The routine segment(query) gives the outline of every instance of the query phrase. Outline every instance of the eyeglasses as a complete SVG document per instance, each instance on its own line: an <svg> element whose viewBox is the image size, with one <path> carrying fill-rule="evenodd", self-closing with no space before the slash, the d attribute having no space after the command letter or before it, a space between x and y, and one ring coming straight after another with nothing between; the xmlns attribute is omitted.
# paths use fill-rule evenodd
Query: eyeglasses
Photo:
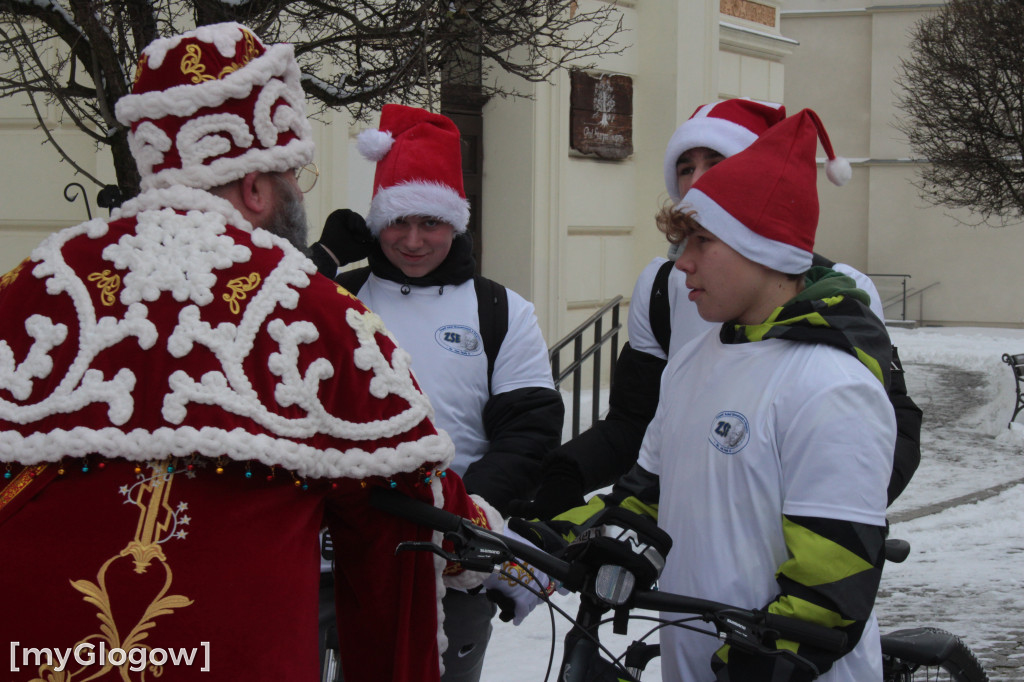
<svg viewBox="0 0 1024 682"><path fill-rule="evenodd" d="M304 194L312 190L315 185L319 176L319 170L314 162L294 170L295 175L300 191Z"/></svg>

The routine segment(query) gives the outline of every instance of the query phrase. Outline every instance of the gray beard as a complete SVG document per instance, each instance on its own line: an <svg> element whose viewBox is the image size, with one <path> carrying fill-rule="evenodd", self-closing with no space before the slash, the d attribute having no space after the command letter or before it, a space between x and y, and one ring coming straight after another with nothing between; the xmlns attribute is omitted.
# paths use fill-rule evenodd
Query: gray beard
<svg viewBox="0 0 1024 682"><path fill-rule="evenodd" d="M309 230L307 217L304 206L303 195L296 190L287 180L275 174L273 181L279 197L274 213L263 228L286 240L304 254L309 255L308 234Z"/></svg>

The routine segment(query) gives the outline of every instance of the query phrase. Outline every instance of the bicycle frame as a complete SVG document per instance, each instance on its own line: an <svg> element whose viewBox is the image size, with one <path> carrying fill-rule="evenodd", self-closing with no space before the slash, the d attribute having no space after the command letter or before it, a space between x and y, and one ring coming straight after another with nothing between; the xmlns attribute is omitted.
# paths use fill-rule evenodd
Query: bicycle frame
<svg viewBox="0 0 1024 682"><path fill-rule="evenodd" d="M846 633L804 621L702 599L650 590L632 590L632 574L627 581L605 581L606 584L628 585L629 593L624 595L606 594L596 588L601 572L607 568L628 572L618 566L589 567L581 562L567 562L532 545L517 541L473 524L466 519L387 489L374 489L369 496L371 506L442 532L455 546L459 554L451 554L431 543L402 543L397 551L426 550L460 564L468 570L489 571L507 561L519 559L541 570L569 590L581 593L581 611L570 634L573 644L558 676L561 682L591 681L593 677L583 677L592 661L599 660L596 629L601 623L600 615L615 607L622 615L634 608L689 614L714 625L720 638L740 649L764 654L785 656L812 671L817 671L812 664L791 651L775 649L766 645L780 638L803 642L833 652L843 651L846 645Z"/></svg>

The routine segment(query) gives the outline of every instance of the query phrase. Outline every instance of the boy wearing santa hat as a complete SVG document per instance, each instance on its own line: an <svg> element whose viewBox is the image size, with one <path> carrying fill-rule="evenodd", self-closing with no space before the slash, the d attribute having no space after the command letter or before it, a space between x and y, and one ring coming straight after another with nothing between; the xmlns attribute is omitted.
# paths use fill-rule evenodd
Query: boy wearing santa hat
<svg viewBox="0 0 1024 682"><path fill-rule="evenodd" d="M584 493L607 486L635 463L643 435L656 410L659 381L668 358L688 342L714 326L701 318L695 305L687 300L682 273L671 265L683 248L681 242L670 243L669 258L654 258L638 277L631 296L628 319L629 341L618 357L608 416L576 438L553 451L545 460L541 489L532 503L513 502L513 512L521 516L549 518L582 503ZM663 164L665 186L674 207L701 176L718 163L750 146L763 133L786 117L784 105L738 97L702 105L676 129L666 145ZM902 368L895 347L891 351L893 372L889 395L897 416L898 436L888 498L890 505L904 489L920 462L921 411L907 394ZM853 278L859 288L869 294L872 313L884 320L880 298L872 280L855 268L814 254L814 264L826 266ZM840 186L849 180L849 167L839 158L825 169L831 182Z"/></svg>
<svg viewBox="0 0 1024 682"><path fill-rule="evenodd" d="M506 515L509 500L530 495L539 481L540 461L546 452L560 443L564 405L554 386L545 342L531 304L515 292L474 274L475 266L468 230L470 207L463 188L460 133L448 117L417 108L391 104L383 108L378 129L364 130L356 141L361 154L376 163L373 194L365 223L370 236L368 269L343 272L336 279L383 319L400 344L410 352L415 376L434 407L436 424L451 436L455 444L454 470L462 476L469 492L480 495ZM449 590L444 599L445 633L449 639L443 679L447 682L473 682L480 677L495 607L486 595ZM493 326L504 328L495 353L490 347ZM328 224L322 241L332 241Z"/></svg>
<svg viewBox="0 0 1024 682"><path fill-rule="evenodd" d="M869 310L867 296L846 276L811 264L818 216L815 153L819 137L830 159L835 157L818 117L806 109L771 128L749 148L717 164L694 184L672 215L672 226L686 241L675 267L685 274L686 287L702 318L720 325L672 356L663 377L658 410L647 432L633 477L646 477L646 486L636 486L675 543L661 580L661 588L798 618L844 631L849 647L840 656L801 643L780 641L775 644L813 663L823 680L855 682L881 678L880 649L873 605L884 559L886 489L892 464L896 420L886 395L890 349L883 325ZM812 672L784 656L757 656L718 645L713 638L676 628L662 630L663 669L668 680L808 680Z"/></svg>

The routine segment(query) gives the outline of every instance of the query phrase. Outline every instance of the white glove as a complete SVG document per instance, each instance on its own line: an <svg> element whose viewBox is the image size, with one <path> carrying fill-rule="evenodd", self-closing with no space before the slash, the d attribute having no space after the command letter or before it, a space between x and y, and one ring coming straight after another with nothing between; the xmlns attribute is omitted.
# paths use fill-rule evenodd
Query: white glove
<svg viewBox="0 0 1024 682"><path fill-rule="evenodd" d="M499 597L495 601L501 605L502 601L507 602L511 601L514 605L513 625L518 626L537 605L546 600L556 589L557 585L543 572L523 562L504 562L496 572L487 577L483 583L483 587L487 592L496 591L506 599ZM503 531L504 536L526 543L530 542L506 527Z"/></svg>

